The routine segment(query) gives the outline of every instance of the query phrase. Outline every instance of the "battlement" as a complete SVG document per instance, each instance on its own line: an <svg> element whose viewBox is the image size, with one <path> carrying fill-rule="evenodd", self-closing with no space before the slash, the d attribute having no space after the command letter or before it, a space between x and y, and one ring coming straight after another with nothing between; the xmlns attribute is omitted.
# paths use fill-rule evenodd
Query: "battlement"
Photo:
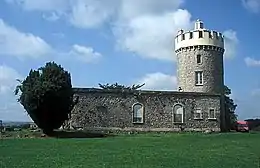
<svg viewBox="0 0 260 168"><path fill-rule="evenodd" d="M179 50L180 48L184 48L186 47L202 45L205 46L209 45L210 46L214 46L219 47L224 49L224 37L222 34L222 33L216 31L205 29L202 21L198 20L195 23L195 25L194 30L185 32L183 30L179 30L176 37L175 38L175 51Z"/></svg>

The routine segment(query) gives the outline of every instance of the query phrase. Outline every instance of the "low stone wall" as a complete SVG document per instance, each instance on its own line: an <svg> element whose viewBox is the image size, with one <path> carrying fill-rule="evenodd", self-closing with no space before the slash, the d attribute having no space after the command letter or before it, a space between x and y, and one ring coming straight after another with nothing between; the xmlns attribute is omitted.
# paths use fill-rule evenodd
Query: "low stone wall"
<svg viewBox="0 0 260 168"><path fill-rule="evenodd" d="M180 129L184 131L199 130L220 130L220 95L201 93L171 92L149 91L130 91L132 92L112 91L99 89L77 88L75 91L75 98L78 98L78 102L72 111L68 125L73 128L94 129L129 131L133 130L138 131L179 131ZM133 123L133 110L132 108L134 103L141 103L144 108L144 122L140 124ZM176 103L184 105L184 122L181 124L177 124L173 122L173 107ZM202 111L202 119L194 119L194 112L196 108L200 108ZM209 108L214 108L216 113L216 119L208 119L208 114Z"/></svg>

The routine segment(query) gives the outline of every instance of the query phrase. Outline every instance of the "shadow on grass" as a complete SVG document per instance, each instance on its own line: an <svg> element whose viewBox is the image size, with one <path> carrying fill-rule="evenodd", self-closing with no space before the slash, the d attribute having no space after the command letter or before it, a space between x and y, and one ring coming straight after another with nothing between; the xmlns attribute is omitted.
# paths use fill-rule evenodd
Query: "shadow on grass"
<svg viewBox="0 0 260 168"><path fill-rule="evenodd" d="M116 135L102 133L81 131L55 131L49 135L48 136L48 137L57 138L99 138L112 137Z"/></svg>

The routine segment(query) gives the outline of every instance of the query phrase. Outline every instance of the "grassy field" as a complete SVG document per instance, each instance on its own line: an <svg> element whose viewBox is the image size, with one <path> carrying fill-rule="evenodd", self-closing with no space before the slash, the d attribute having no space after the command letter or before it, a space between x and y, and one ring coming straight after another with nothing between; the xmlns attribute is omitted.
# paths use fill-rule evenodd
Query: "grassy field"
<svg viewBox="0 0 260 168"><path fill-rule="evenodd" d="M260 168L260 134L246 133L214 134L150 134L128 135L122 135L114 137L102 138L78 139L54 139L50 138L44 139L5 139L0 141L0 168L61 168L94 168L98 167L113 168L155 168L164 167L171 168L175 167L186 168L238 168L242 167L255 168Z"/></svg>

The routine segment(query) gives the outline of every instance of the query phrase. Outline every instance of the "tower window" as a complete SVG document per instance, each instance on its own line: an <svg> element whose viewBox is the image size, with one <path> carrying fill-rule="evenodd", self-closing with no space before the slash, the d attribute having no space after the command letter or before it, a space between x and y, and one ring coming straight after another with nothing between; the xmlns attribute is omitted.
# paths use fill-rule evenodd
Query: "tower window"
<svg viewBox="0 0 260 168"><path fill-rule="evenodd" d="M194 38L193 37L193 32L188 33L190 34L190 39Z"/></svg>
<svg viewBox="0 0 260 168"><path fill-rule="evenodd" d="M202 63L202 59L200 54L198 54L196 60L197 60L197 64L201 64Z"/></svg>
<svg viewBox="0 0 260 168"><path fill-rule="evenodd" d="M203 72L201 71L196 71L195 74L195 85L203 85Z"/></svg>
<svg viewBox="0 0 260 168"><path fill-rule="evenodd" d="M185 40L185 34L182 34L182 40Z"/></svg>
<svg viewBox="0 0 260 168"><path fill-rule="evenodd" d="M207 32L209 33L209 38L212 38L212 33L211 32Z"/></svg>
<svg viewBox="0 0 260 168"><path fill-rule="evenodd" d="M215 38L216 36L216 39L218 39L218 35L217 32L214 31L213 34Z"/></svg>
<svg viewBox="0 0 260 168"><path fill-rule="evenodd" d="M203 32L201 31L199 31L199 38L203 38Z"/></svg>

